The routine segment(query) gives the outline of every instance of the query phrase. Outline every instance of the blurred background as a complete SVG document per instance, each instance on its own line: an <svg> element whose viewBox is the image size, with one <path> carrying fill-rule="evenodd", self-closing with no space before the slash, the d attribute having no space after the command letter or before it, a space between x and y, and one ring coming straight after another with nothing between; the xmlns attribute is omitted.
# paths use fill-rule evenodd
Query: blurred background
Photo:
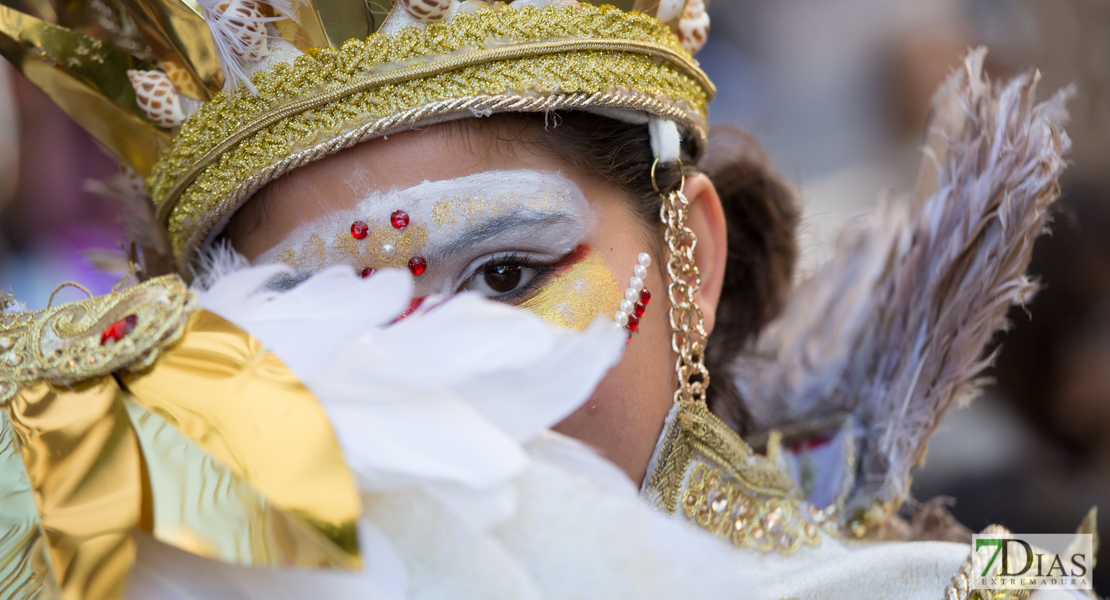
<svg viewBox="0 0 1110 600"><path fill-rule="evenodd" d="M1038 240L1031 268L1045 286L1027 308L1011 310L1012 331L1001 337L1001 355L990 374L997 382L967 409L952 411L931 443L926 465L915 474L913 495L921 503L943 495L956 499L950 512L974 532L996 522L1024 534L1073 532L1092 505L1110 509L1110 3L1105 0L720 0L711 5L713 32L699 59L720 88L710 119L744 127L766 146L774 164L798 189L804 205L802 270L811 269L829 257L836 232L851 219L871 209L883 192L904 193L912 187L931 94L970 46L987 45L989 74L998 79L1035 67L1042 71L1041 98L1074 81L1079 95L1069 104L1072 120L1067 130L1074 142L1073 161L1062 182L1063 197L1050 236ZM1104 546L1095 575L1096 591L1110 595L1110 555ZM1110 514L1104 514L1099 527L1103 540L1110 540Z"/></svg>
<svg viewBox="0 0 1110 600"><path fill-rule="evenodd" d="M828 257L837 231L849 220L870 210L882 194L910 190L932 92L970 46L989 46L988 71L1001 78L1035 66L1043 71L1042 95L1073 82L1079 85L1068 130L1075 143L1052 236L1038 242L1032 269L1046 286L1025 312L1016 309L993 376L998 382L967 410L953 411L932 443L927 464L915 477L914 494L921 502L940 495L955 497L952 513L973 531L998 522L1018 532L1072 532L1092 505L1110 508L1110 0L716 0L710 7L714 34L698 58L720 88L710 119L748 129L765 146L778 170L796 186L804 203L803 270L810 270ZM82 253L91 248L117 248L123 229L111 204L86 191L86 181L114 174L116 163L50 102L0 60L0 291L13 292L32 309L43 308L58 282L76 280L95 293L106 293L118 277L96 271ZM1110 565L1103 551L1103 568L1095 570L1097 590L1110 594ZM1102 521L1103 539L1110 539L1110 513ZM64 290L60 300L76 299L80 292Z"/></svg>

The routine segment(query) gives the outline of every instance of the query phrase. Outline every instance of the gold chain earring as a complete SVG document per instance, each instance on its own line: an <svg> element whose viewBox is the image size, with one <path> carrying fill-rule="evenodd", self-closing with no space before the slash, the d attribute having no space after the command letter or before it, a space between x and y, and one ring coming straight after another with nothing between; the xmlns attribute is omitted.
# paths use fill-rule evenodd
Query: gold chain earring
<svg viewBox="0 0 1110 600"><path fill-rule="evenodd" d="M652 165L651 176L653 187L662 199L660 218L665 227L664 238L666 242L668 254L666 266L669 277L668 296L671 305L669 315L672 332L672 348L677 353L676 370L678 385L674 396L675 402L698 403L705 405L710 376L704 364L707 336L703 324L703 313L693 298L701 284L700 274L694 260L694 253L697 242L696 235L684 224L689 212L689 202L684 194L685 180L682 163L678 161L681 182L677 190L665 193L660 190L656 180L656 170L660 162L658 157Z"/></svg>

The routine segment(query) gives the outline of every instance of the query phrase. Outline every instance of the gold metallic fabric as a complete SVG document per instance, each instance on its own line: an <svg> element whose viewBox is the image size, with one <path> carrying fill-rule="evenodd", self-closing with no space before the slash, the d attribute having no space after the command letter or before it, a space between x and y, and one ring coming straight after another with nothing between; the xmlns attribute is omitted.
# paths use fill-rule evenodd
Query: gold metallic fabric
<svg viewBox="0 0 1110 600"><path fill-rule="evenodd" d="M155 537L198 554L242 564L277 567L292 564L317 567L358 568L360 564L354 524L362 508L357 490L322 407L281 361L246 333L216 315L200 310L193 312L181 341L163 352L155 368L140 374L125 374L120 378L139 406L158 418L147 417L136 407L131 409L151 471ZM218 521L252 523L256 531L221 531ZM219 495L201 499L192 492L207 489L222 490ZM163 518L158 508L167 506L186 512ZM170 424L181 436L175 436L157 420Z"/></svg>
<svg viewBox="0 0 1110 600"><path fill-rule="evenodd" d="M252 567L282 568L290 565L307 566L357 565L350 560L350 552L337 551L335 545L297 516L282 510L251 485L167 422L163 417L131 398L125 404L141 446L149 477L153 521L151 529L155 539L198 555Z"/></svg>
<svg viewBox="0 0 1110 600"><path fill-rule="evenodd" d="M519 305L544 320L557 326L583 332L597 317L617 310L623 297L622 291L613 275L599 255L590 253L581 261L564 272L558 273L534 295Z"/></svg>
<svg viewBox="0 0 1110 600"><path fill-rule="evenodd" d="M148 529L163 542L204 557L252 567L360 568L355 522L361 510L359 495L322 407L280 360L242 330L205 310L190 310L191 295L177 277L164 277L104 296L36 312L0 315L0 384L6 391L0 411L0 598L120 599L135 556L134 528ZM134 326L115 341L101 345L103 327L133 315Z"/></svg>
<svg viewBox="0 0 1110 600"><path fill-rule="evenodd" d="M119 0L23 0L23 2L9 2L8 5L40 19L101 41L144 62L152 62L156 59L143 39L135 23Z"/></svg>
<svg viewBox="0 0 1110 600"><path fill-rule="evenodd" d="M351 2L347 0L304 0L297 8L295 21L288 20L277 23L276 27L282 37L303 49L332 47L337 49L350 39L365 39L380 28L393 5L389 0L365 0L361 2Z"/></svg>
<svg viewBox="0 0 1110 600"><path fill-rule="evenodd" d="M49 599L58 597L59 591L51 566L51 562L30 482L27 477L19 450L15 445L10 419L6 410L0 410L0 597L9 600Z"/></svg>
<svg viewBox="0 0 1110 600"><path fill-rule="evenodd" d="M132 530L139 522L142 499L139 447L120 400L121 391L112 376L105 376L65 390L44 382L26 389L8 406L12 429L20 448L23 465L35 499L53 570L59 584L62 598L69 600L107 600L121 597L135 554Z"/></svg>
<svg viewBox="0 0 1110 600"><path fill-rule="evenodd" d="M107 45L101 41L39 19L4 6L0 6L0 51L22 74L99 141L142 176L149 175L157 158L169 140L169 134L150 123L138 107L134 92L126 74L127 70L148 68L138 59Z"/></svg>
<svg viewBox="0 0 1110 600"><path fill-rule="evenodd" d="M203 9L194 0L122 0L160 64L170 78L179 93L200 100L207 100L223 87L222 67L217 55L211 33L203 17Z"/></svg>
<svg viewBox="0 0 1110 600"><path fill-rule="evenodd" d="M0 314L0 406L11 400L25 386L44 381L59 385L75 384L109 374L121 369L144 369L152 363L161 348L173 342L181 334L192 295L176 275L156 278L112 294L64 304L35 312ZM130 316L136 317L134 328L118 342L103 344L102 334L107 327Z"/></svg>
<svg viewBox="0 0 1110 600"><path fill-rule="evenodd" d="M665 431L662 447L642 493L645 498L662 510L731 542L739 547L790 554L805 546L817 546L824 535L839 536L838 525L833 515L803 502L800 493L789 476L765 458L754 453L740 437L699 402L679 402Z"/></svg>
<svg viewBox="0 0 1110 600"><path fill-rule="evenodd" d="M295 65L281 64L251 77L259 96L218 94L183 126L147 183L168 229L175 256L187 259L221 217L234 211L250 192L297 165L283 160L305 149L322 149L313 159L340 149L339 139L363 126L437 104L436 113L409 116L423 119L470 112L466 101L482 96L500 99L486 108L491 111L539 111L600 106L634 108L673 118L688 129L695 143L705 143L705 111L715 89L667 26L647 16L608 8L525 7L458 15L448 23L433 23L421 30L409 28L394 36L376 34L364 41L350 40L340 50L324 49L298 59ZM573 105L556 106L531 101L575 97ZM411 127L412 119L390 123L392 130ZM390 132L384 125L374 135Z"/></svg>

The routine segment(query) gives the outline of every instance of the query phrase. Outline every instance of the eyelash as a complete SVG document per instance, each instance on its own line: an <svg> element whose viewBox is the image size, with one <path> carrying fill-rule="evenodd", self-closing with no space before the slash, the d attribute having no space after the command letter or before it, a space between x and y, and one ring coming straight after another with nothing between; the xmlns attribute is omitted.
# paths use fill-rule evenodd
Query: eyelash
<svg viewBox="0 0 1110 600"><path fill-rule="evenodd" d="M550 275L566 262L574 253L573 251L552 262L541 262L527 257L523 257L515 252L493 257L477 266L459 287L457 291L462 291L466 285L482 274L486 269L503 265L510 265L535 270L535 275L520 289L498 297L497 301L510 303L522 301L528 297L534 290L547 281Z"/></svg>

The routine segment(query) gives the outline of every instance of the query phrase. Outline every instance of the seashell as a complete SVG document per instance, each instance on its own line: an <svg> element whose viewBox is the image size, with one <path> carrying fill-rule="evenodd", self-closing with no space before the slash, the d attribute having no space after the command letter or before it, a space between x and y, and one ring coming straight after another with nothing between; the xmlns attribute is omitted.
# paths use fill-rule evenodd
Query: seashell
<svg viewBox="0 0 1110 600"><path fill-rule="evenodd" d="M138 105L150 121L162 127L168 128L177 127L185 121L185 115L176 89L168 76L164 72L156 70L149 71L129 70L127 74L135 92Z"/></svg>
<svg viewBox="0 0 1110 600"><path fill-rule="evenodd" d="M441 20L446 16L451 6L451 0L397 0L403 7L408 15L419 22L424 23Z"/></svg>
<svg viewBox="0 0 1110 600"><path fill-rule="evenodd" d="M710 18L705 8L703 0L690 0L679 23L677 34L682 47L692 54L696 54L704 46L708 39L710 28Z"/></svg>
<svg viewBox="0 0 1110 600"><path fill-rule="evenodd" d="M251 62L259 62L269 53L266 23L269 19L255 0L231 0L221 2L215 7L219 15L217 22L219 31L227 40L231 51L241 59Z"/></svg>
<svg viewBox="0 0 1110 600"><path fill-rule="evenodd" d="M660 21L666 23L677 19L682 13L685 4L685 0L659 0L659 5L655 16Z"/></svg>

